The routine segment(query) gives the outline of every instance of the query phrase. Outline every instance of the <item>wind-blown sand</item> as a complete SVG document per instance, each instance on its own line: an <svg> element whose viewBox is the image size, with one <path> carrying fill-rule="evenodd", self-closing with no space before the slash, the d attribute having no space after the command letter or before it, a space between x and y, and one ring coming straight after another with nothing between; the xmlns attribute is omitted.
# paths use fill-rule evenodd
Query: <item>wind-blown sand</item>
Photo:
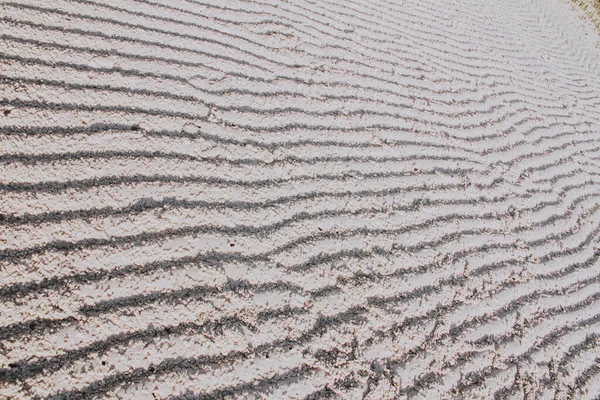
<svg viewBox="0 0 600 400"><path fill-rule="evenodd" d="M232 1L202 0L18 0L0 2L0 60L0 398L81 399L328 398L357 399L426 398L593 398L600 393L600 59L596 35L569 3L552 0L417 0Z"/></svg>

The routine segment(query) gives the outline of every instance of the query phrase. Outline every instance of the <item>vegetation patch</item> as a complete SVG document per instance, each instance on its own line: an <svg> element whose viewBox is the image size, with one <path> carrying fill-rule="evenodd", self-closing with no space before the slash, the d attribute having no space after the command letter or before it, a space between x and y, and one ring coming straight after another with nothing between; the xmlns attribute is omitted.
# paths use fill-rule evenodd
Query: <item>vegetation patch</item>
<svg viewBox="0 0 600 400"><path fill-rule="evenodd" d="M576 4L583 9L584 13L589 17L595 26L600 33L600 0L571 0Z"/></svg>

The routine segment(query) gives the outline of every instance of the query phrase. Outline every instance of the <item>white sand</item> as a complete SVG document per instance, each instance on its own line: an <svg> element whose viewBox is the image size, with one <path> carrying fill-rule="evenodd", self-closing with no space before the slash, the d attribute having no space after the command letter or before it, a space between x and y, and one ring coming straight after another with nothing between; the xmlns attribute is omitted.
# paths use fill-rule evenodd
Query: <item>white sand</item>
<svg viewBox="0 0 600 400"><path fill-rule="evenodd" d="M0 399L176 399L233 398L312 399L595 398L600 391L600 55L598 34L569 2L556 0L340 1L92 0L0 1L0 93Z"/></svg>

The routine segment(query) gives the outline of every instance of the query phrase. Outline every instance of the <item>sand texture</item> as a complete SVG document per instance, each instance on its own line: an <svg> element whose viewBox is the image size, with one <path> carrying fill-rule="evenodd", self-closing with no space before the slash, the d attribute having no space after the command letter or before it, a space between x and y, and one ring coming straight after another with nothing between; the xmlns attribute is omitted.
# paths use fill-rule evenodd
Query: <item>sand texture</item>
<svg viewBox="0 0 600 400"><path fill-rule="evenodd" d="M555 0L32 0L0 1L0 399L516 399L594 399L600 392L600 53L597 34L570 2Z"/></svg>

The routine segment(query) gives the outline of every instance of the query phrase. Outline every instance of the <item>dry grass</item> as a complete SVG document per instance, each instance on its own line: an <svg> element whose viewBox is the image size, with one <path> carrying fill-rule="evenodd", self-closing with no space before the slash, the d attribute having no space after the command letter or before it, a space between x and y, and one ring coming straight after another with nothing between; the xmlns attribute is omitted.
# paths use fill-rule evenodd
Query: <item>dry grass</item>
<svg viewBox="0 0 600 400"><path fill-rule="evenodd" d="M600 31L600 0L571 0L576 4L583 9L584 13L589 17L595 26L599 33Z"/></svg>

